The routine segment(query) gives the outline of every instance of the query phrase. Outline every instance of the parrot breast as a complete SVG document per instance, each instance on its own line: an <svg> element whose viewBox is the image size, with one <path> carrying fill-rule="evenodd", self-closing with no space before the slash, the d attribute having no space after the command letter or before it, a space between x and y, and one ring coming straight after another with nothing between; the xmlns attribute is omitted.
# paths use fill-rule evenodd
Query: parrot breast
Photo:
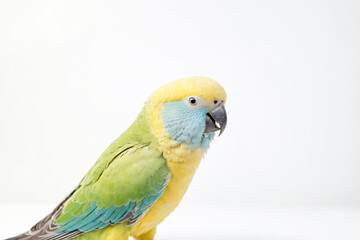
<svg viewBox="0 0 360 240"><path fill-rule="evenodd" d="M133 229L131 234L133 237L137 237L148 232L152 230L177 207L188 188L193 177L195 173L204 154L201 147L196 147L190 152L183 153L184 158L182 162L177 161L177 155L168 154L166 157L168 167L169 167L172 174L171 178L164 192L161 196L156 202L149 210L144 217L139 220L135 225ZM177 150L180 151L184 151L181 147L182 143ZM172 156L173 156L175 160L171 160Z"/></svg>

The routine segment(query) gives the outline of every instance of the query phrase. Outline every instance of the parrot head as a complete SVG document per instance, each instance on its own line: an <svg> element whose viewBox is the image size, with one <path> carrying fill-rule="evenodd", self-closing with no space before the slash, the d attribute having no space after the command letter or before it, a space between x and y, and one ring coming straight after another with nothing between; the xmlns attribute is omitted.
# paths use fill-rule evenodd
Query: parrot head
<svg viewBox="0 0 360 240"><path fill-rule="evenodd" d="M216 131L219 131L219 135L224 131L227 121L227 117L225 109L226 95L225 91L221 85L213 79L202 77L190 77L168 83L157 90L153 93L149 100L149 117L152 128L155 135L162 145L167 145L168 148L180 145L184 145L189 149L200 148L204 153L209 148L210 142L214 137Z"/></svg>

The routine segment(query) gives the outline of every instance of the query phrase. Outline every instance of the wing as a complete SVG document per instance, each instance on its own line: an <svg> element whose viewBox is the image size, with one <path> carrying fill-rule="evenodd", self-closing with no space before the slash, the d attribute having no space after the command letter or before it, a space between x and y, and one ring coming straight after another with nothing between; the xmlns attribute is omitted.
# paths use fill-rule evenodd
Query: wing
<svg viewBox="0 0 360 240"><path fill-rule="evenodd" d="M13 239L32 239L57 240L73 238L85 232L106 227L107 225L126 221L128 225L132 224L142 217L163 193L171 176L165 160L159 152L146 145L126 145L117 151L108 153L108 156L102 156L81 182L78 188L61 204L48 216L41 221L28 232Z"/></svg>

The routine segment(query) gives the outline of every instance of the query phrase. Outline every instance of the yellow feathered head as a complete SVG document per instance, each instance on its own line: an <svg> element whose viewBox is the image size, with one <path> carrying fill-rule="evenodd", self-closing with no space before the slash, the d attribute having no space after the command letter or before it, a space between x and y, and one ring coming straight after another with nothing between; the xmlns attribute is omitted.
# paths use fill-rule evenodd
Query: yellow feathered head
<svg viewBox="0 0 360 240"><path fill-rule="evenodd" d="M226 112L224 106L226 102L226 93L223 87L213 79L204 77L190 77L177 80L164 85L155 91L149 99L148 104L149 108L148 111L151 127L159 142L167 148L180 145L181 144L185 146L189 149L200 148L205 152L208 148L211 140L213 139L215 131L220 131L220 135L224 131L227 120Z"/></svg>

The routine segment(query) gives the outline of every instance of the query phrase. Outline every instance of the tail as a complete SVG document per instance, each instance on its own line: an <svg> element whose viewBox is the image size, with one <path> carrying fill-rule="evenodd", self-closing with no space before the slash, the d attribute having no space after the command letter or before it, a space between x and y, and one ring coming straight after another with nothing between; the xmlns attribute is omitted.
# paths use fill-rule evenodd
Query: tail
<svg viewBox="0 0 360 240"><path fill-rule="evenodd" d="M56 219L60 214L64 205L61 204L51 213L35 225L28 231L26 232L11 238L5 239L6 240L65 240L73 238L83 233L82 231L76 230L70 232L58 234L56 231L59 227L58 226L54 224L54 219Z"/></svg>
<svg viewBox="0 0 360 240"><path fill-rule="evenodd" d="M28 240L28 239L30 240L31 238L28 238L31 236L27 235L27 231L26 233L21 234L14 237L12 237L4 240ZM34 240L35 240L35 238L31 239Z"/></svg>
<svg viewBox="0 0 360 240"><path fill-rule="evenodd" d="M14 237L6 239L4 240L66 240L74 238L79 235L83 233L81 232L76 230L68 233L60 234L55 234L51 233L45 234L34 233L30 231L24 233Z"/></svg>
<svg viewBox="0 0 360 240"><path fill-rule="evenodd" d="M81 234L82 232L75 230L74 231L61 234L57 234L56 231L59 227L55 224L54 225L54 220L61 214L63 207L64 202L77 190L75 189L72 193L63 200L52 212L35 225L28 231L14 237L6 239L4 240L62 240L74 238L76 236Z"/></svg>

